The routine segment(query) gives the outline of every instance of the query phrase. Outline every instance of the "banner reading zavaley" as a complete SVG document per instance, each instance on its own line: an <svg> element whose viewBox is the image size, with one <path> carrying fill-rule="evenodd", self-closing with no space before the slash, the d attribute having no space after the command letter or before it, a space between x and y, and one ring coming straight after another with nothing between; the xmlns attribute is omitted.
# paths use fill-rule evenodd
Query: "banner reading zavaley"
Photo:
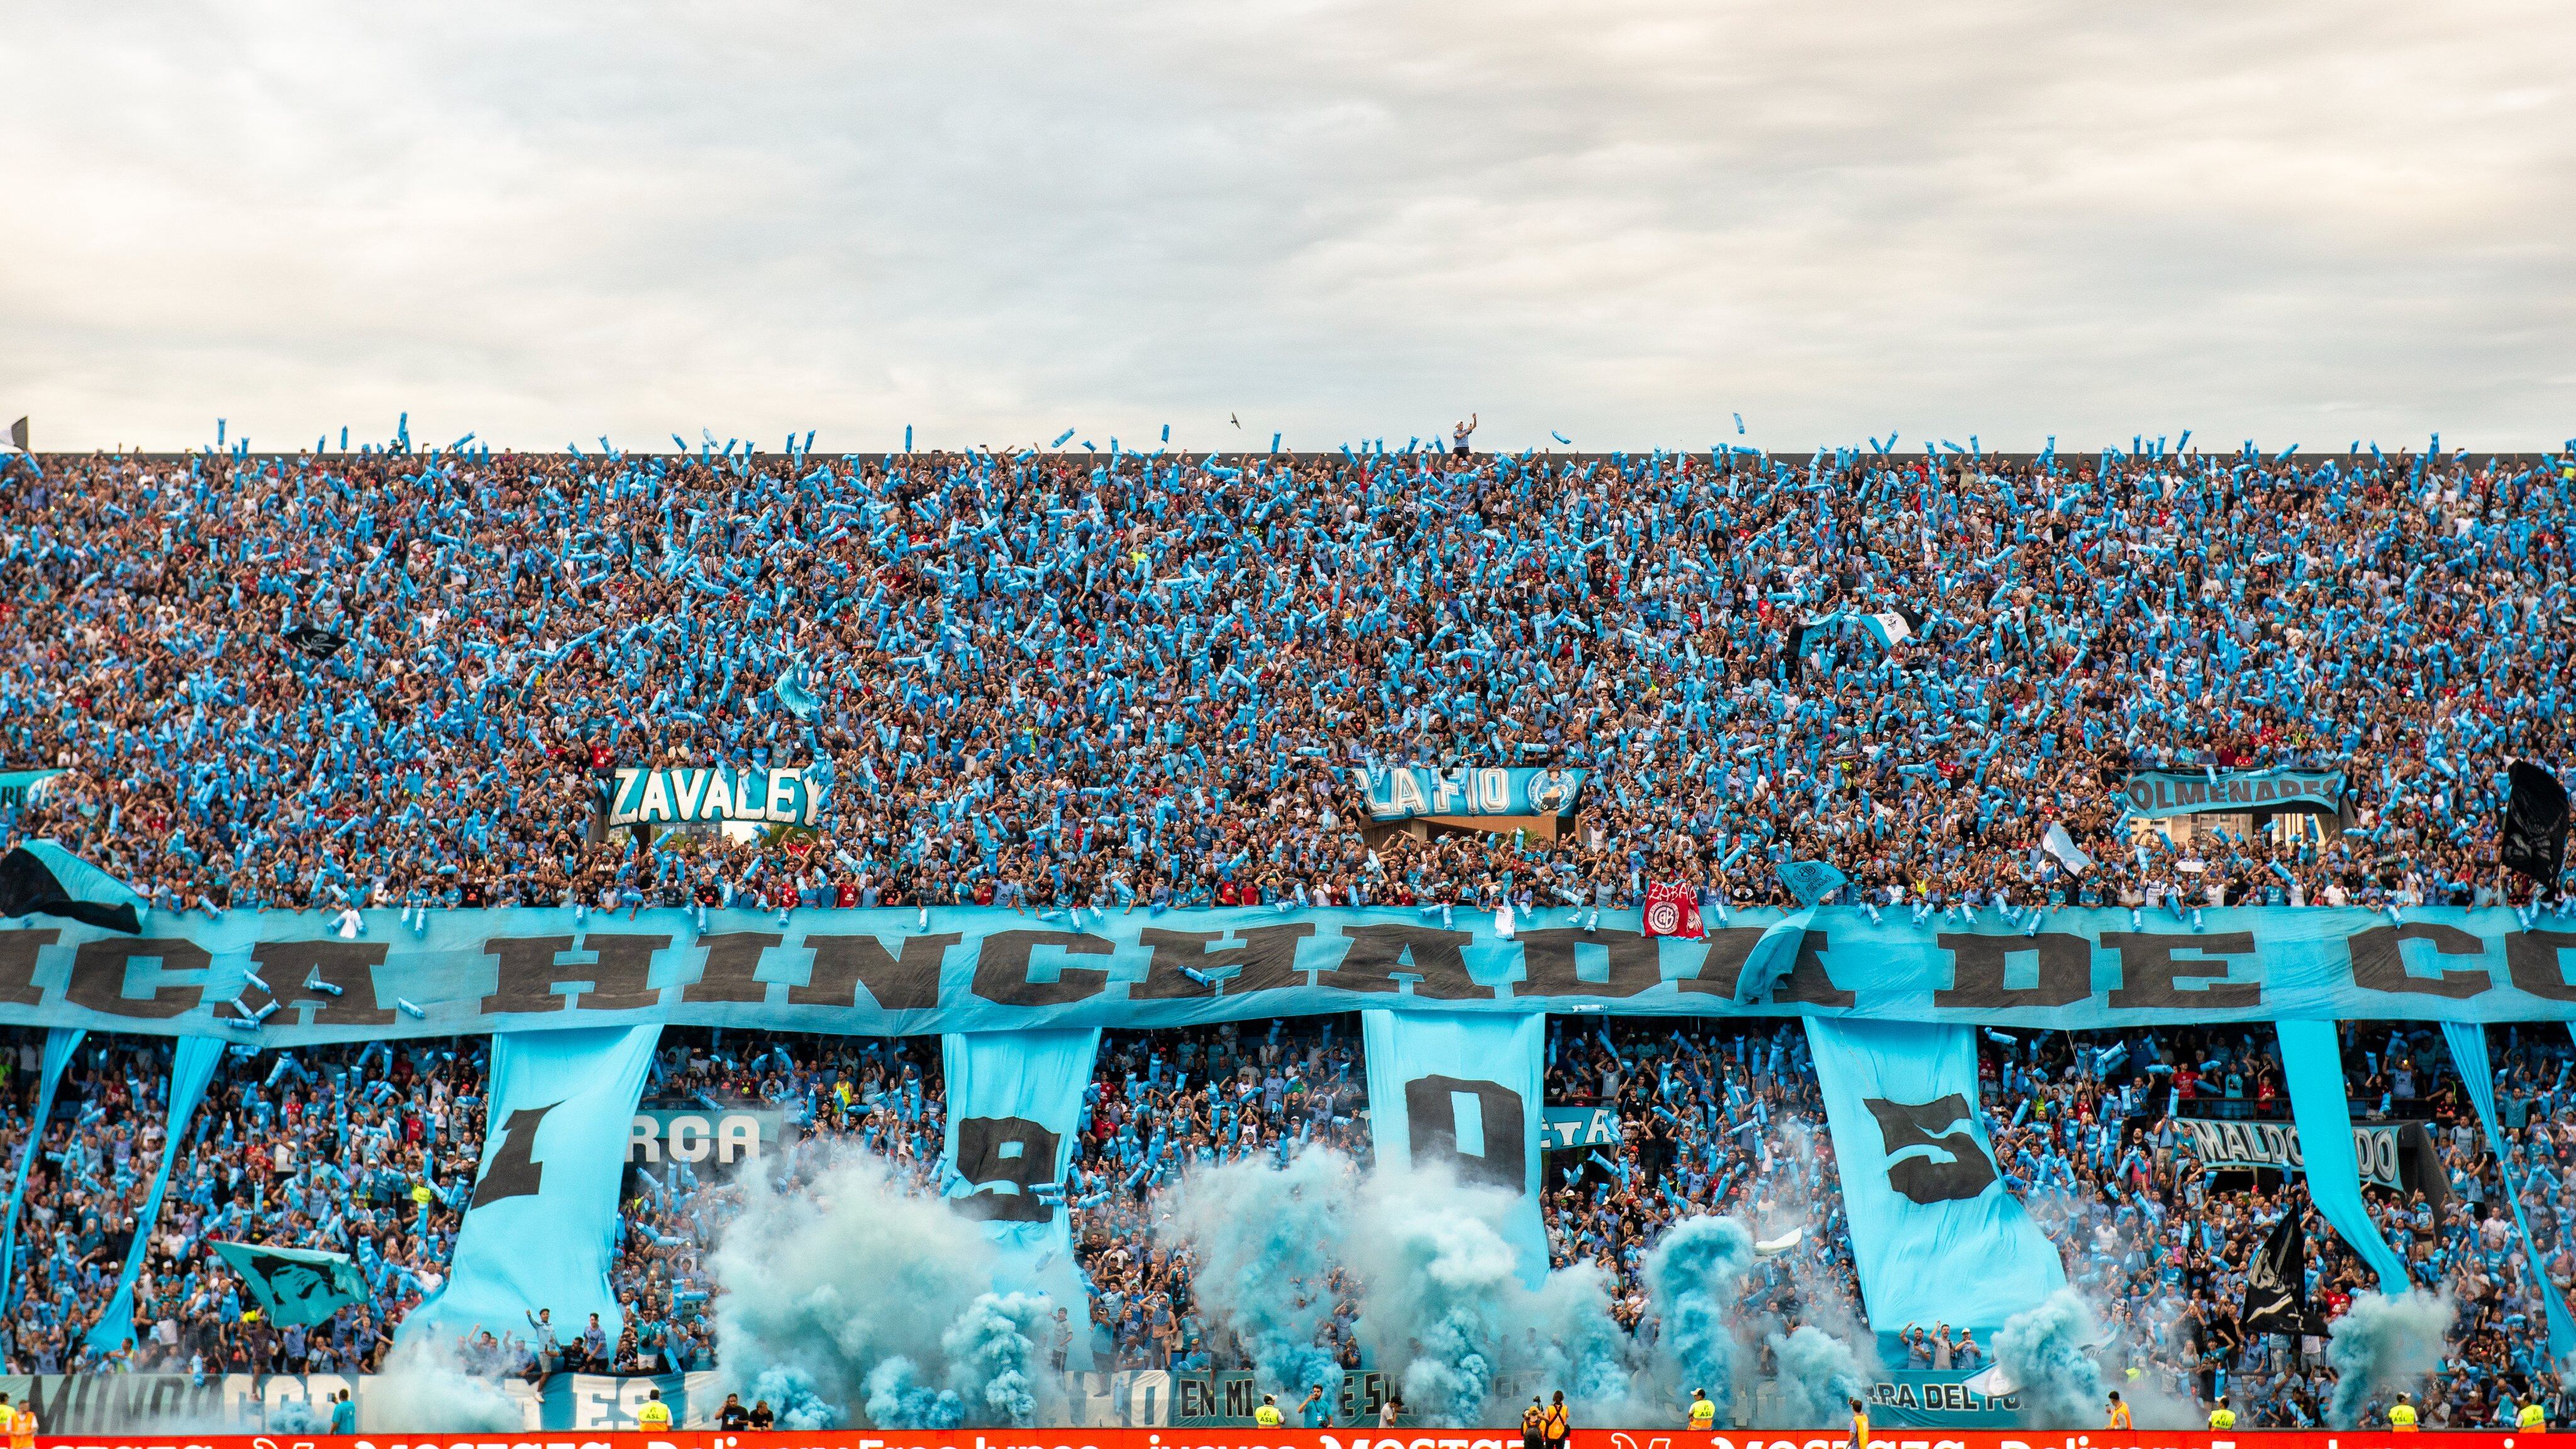
<svg viewBox="0 0 2576 1449"><path fill-rule="evenodd" d="M1451 1163L1461 1183L1493 1188L1508 1196L1500 1229L1516 1254L1520 1277L1533 1288L1545 1279L1549 1256L1541 1209L1543 1083L1545 1017L1373 1011L1362 1012L1363 1042L1373 1149L1379 1167L1402 1171L1440 1161Z"/></svg>
<svg viewBox="0 0 2576 1449"><path fill-rule="evenodd" d="M2199 813L2293 810L2325 814L2340 813L2345 777L2341 771L2285 769L2257 771L2223 771L2212 774L2156 771L2141 771L2131 774L2123 790L2132 813L2152 820Z"/></svg>
<svg viewBox="0 0 2576 1449"><path fill-rule="evenodd" d="M1572 814L1586 772L1580 768L1462 767L1445 768L1402 766L1369 769L1364 772L1370 816L1380 822L1423 816L1560 816Z"/></svg>
<svg viewBox="0 0 2576 1449"><path fill-rule="evenodd" d="M1938 1322L1997 1328L2066 1285L2060 1254L2001 1181L1978 1103L1980 1086L1973 1031L1968 1027L1898 1022L1810 1020L1806 1025L1839 1171L1854 1258L1870 1326L1879 1332Z"/></svg>
<svg viewBox="0 0 2576 1449"><path fill-rule="evenodd" d="M2296 1125L2289 1122L2176 1117L2176 1124L2190 1136L2189 1146L2205 1170L2295 1170L2305 1166ZM2402 1124L2355 1124L2352 1132L2360 1179L2367 1184L2393 1189L2403 1188Z"/></svg>
<svg viewBox="0 0 2576 1449"><path fill-rule="evenodd" d="M2093 1030L2301 1018L2479 1022L2576 1020L2576 919L2496 908L2410 908L2401 922L2365 909L2210 908L2187 921L2159 912L2074 908L2052 911L2034 935L1985 913L1971 927L1826 905L1810 914L1745 909L1701 938L1643 937L1638 911L1602 911L1598 928L1556 909L1531 913L1507 939L1482 912L1456 912L1451 926L1415 910L1226 908L1112 913L1078 932L1001 907L929 908L769 911L586 913L554 908L429 911L417 927L392 910L367 912L353 941L314 912L145 913L137 936L53 916L0 927L0 1024L218 1037L271 1049L327 1042L662 1023L869 1035L997 1031L1045 1027L1170 1027L1360 1010L1706 1017L1799 1015ZM1794 946L1790 967L1771 990L1746 990L1768 929Z"/></svg>
<svg viewBox="0 0 2576 1449"><path fill-rule="evenodd" d="M613 827L735 821L813 827L819 816L823 793L807 783L803 768L731 771L721 767L686 769L650 769L621 766L608 787L608 824Z"/></svg>
<svg viewBox="0 0 2576 1449"><path fill-rule="evenodd" d="M594 1030L497 1033L491 1051L490 1098L481 1163L457 1238L450 1278L399 1325L400 1338L462 1336L478 1325L522 1326L534 1310L547 1309L559 1340L579 1335L594 1312L612 1343L624 1324L609 1278L618 1222L618 1195L635 1113L660 1030L658 1024Z"/></svg>

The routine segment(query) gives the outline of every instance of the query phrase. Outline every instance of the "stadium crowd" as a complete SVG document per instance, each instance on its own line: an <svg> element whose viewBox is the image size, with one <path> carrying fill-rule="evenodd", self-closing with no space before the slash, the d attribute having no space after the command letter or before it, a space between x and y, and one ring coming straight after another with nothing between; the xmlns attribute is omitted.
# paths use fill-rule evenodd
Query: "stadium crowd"
<svg viewBox="0 0 2576 1449"><path fill-rule="evenodd" d="M76 1057L34 1160L0 1344L10 1371L362 1371L379 1363L401 1314L441 1283L480 1142L482 1051L473 1040L263 1052L232 1048L185 1136L122 1347L90 1347L160 1149L169 1050L143 1038L103 1038ZM2334 1382L2319 1338L2242 1331L2247 1269L2285 1210L2306 1213L2312 1305L2330 1319L2376 1279L2309 1207L2295 1179L2202 1167L2180 1118L2281 1116L2277 1060L2262 1032L2229 1027L2136 1034L1989 1034L1980 1054L1997 1161L2113 1334L2102 1355L2109 1382L2202 1408L2227 1394L2250 1426L2320 1425ZM1738 1329L1757 1355L1766 1329L1811 1322L1867 1344L1888 1369L1975 1370L1993 1351L1963 1324L1868 1335L1805 1036L1783 1023L1557 1020L1550 1028L1549 1103L1611 1109L1616 1140L1550 1151L1543 1208L1553 1264L1599 1263L1623 1327L1655 1335L1641 1270L1655 1238L1676 1218L1706 1211L1740 1216L1766 1242ZM1191 1167L1331 1145L1364 1169L1370 1158L1362 1059L1353 1020L1329 1018L1105 1036L1067 1191L1099 1368L1248 1368L1243 1346L1196 1311L1192 1249L1172 1231L1171 1193ZM2489 1153L2437 1032L2376 1024L2347 1029L2352 1098L2370 1115L2429 1122L2442 1180L2365 1194L2421 1282L2459 1305L2443 1368L2420 1399L2429 1425L2497 1423L2537 1395L2557 1414L2567 1393L2548 1357L2542 1294L2576 1291L2576 1214L2562 1185L2576 1169L2576 1046L2559 1034L2491 1027L2508 1156ZM935 1040L801 1037L674 1028L657 1056L646 1106L774 1109L787 1127L764 1170L793 1175L852 1145L889 1161L915 1191L937 1192L945 1113ZM684 1372L717 1364L706 1256L741 1202L734 1168L671 1161L631 1166L613 1283L627 1321L614 1341L545 1322L500 1326L462 1347L470 1367L495 1374ZM351 1252L372 1294L318 1327L270 1328L208 1243L223 1240ZM35 1035L12 1028L0 1142L15 1158L31 1109ZM1347 1368L1363 1364L1355 1320L1365 1287L1336 1270L1327 1345ZM2538 1251L2523 1253L2506 1196L2520 1196Z"/></svg>
<svg viewBox="0 0 2576 1449"><path fill-rule="evenodd" d="M2566 758L2554 721L2575 629L2565 537L2574 469L2373 450L2330 459L2175 450L2033 460L1839 450L1795 466L1752 455L1181 457L417 454L50 458L0 492L0 625L31 644L0 663L0 755L66 774L5 822L10 839L50 836L176 911L751 901L794 908L976 901L1036 911L1239 902L1599 909L1676 880L1737 906L1784 902L1775 864L1831 860L1874 901L1954 906L2489 903L2505 761ZM186 1134L137 1293L131 1346L88 1348L162 1148L167 1044L101 1036L84 1047L37 1145L0 1335L12 1369L363 1367L444 1271L482 1135L479 1042L231 1052ZM2208 1097L2278 1114L2276 1070L2259 1033L1986 1039L1997 1160L2114 1324L2129 1380L2198 1403L2227 1392L2254 1424L2316 1423L2331 1379L2315 1343L2239 1332L2244 1267L2299 1188L2201 1170L2174 1120ZM1551 1153L1546 1214L1553 1257L1604 1264L1623 1320L1645 1333L1642 1254L1675 1215L1729 1210L1796 1242L1761 1264L1760 1302L1781 1320L1856 1324L1860 1302L1804 1037L1774 1023L1553 1023L1550 1100L1615 1106L1620 1141ZM1110 1035L1068 1194L1093 1295L1095 1353L1120 1366L1224 1366L1238 1350L1194 1311L1186 1252L1157 1240L1164 1195L1190 1165L1324 1141L1367 1161L1364 1071L1347 1020ZM2490 1155L2437 1034L2367 1026L2348 1047L2354 1099L2435 1122L2443 1191L2371 1197L2420 1275L2462 1305L2430 1423L2492 1422L2513 1394L2559 1396L2538 1295L2576 1286L2576 1101L2564 1035L2491 1028L2512 1149ZM798 1129L788 1159L856 1141L934 1191L944 1110L935 1044L670 1032L650 1101L773 1107ZM681 1370L715 1363L705 1256L737 1196L722 1173L672 1162L632 1172L615 1283L629 1326L614 1344L500 1324L468 1354L490 1372ZM815 838L594 840L600 771L645 764L802 765L830 790ZM1588 770L1579 825L1562 838L1364 836L1367 766L1549 762ZM2131 768L2342 768L2352 824L2332 834L2133 835L2114 787ZM206 1242L233 1237L352 1252L375 1298L310 1332L260 1326ZM1954 1325L1926 1324L1879 1345L1890 1367L1967 1368L1992 1350ZM14 1156L31 1130L34 1036L18 1031L0 1139ZM2330 1308L2366 1270L2312 1217L2318 1296ZM2041 842L2055 825L2099 867L2071 877ZM2502 1207L2523 1200L2540 1252L2527 1256Z"/></svg>
<svg viewBox="0 0 2576 1449"><path fill-rule="evenodd" d="M1583 458L1419 452L1237 459L1042 454L589 456L444 453L51 457L0 495L0 611L35 648L0 665L0 753L69 772L14 830L51 835L176 910L713 898L809 903L998 901L1030 908L1168 901L1635 903L1650 880L1684 880L1739 904L1776 899L1775 862L1833 860L1866 892L1944 906L2003 901L2463 902L2488 896L2499 774L2510 755L2558 760L2558 681L2570 644L2567 469L2418 454L2264 458L2157 447L2043 461L1834 451L1797 466L1744 452ZM819 851L802 841L648 853L588 841L600 767L801 764L828 786ZM1565 840L1363 840L1366 766L1399 763L1555 763L1588 770L1581 827ZM2354 824L2323 842L2285 833L2135 845L2111 787L2130 767L2343 767ZM2037 846L2053 823L2103 866L2071 881Z"/></svg>
<svg viewBox="0 0 2576 1449"><path fill-rule="evenodd" d="M144 1237L128 1332L92 1339L135 1244L136 1224L167 1139L171 1049L166 1039L92 1037L71 1067L30 1167L0 1348L20 1371L346 1372L377 1363L401 1314L440 1286L481 1151L481 1039L307 1048L279 1054L232 1046L183 1134L157 1225ZM265 1324L232 1270L208 1245L219 1240L351 1254L372 1296L318 1326ZM12 1164L26 1138L40 1034L9 1029L17 1062L4 1130Z"/></svg>

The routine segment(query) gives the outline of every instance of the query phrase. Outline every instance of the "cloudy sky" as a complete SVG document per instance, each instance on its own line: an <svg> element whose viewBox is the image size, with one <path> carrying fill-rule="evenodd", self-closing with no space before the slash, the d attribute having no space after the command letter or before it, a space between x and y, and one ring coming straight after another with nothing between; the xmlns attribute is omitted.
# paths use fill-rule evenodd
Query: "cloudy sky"
<svg viewBox="0 0 2576 1449"><path fill-rule="evenodd" d="M781 3L107 6L0 3L0 416L32 413L39 448L204 443L220 417L260 449L386 436L407 409L416 442L466 434L521 448L816 432L820 448L1046 443L1068 426L1096 442L1311 446L1430 433L1475 410L1487 445L1704 446L1724 438L1793 449L1897 433L2015 447L2094 445L2160 433L2340 450L2355 438L2553 446L2576 429L2576 10L2561 0L2174 0L2147 6L2003 0L1410 5L1373 0L1235 0L1187 5Z"/></svg>

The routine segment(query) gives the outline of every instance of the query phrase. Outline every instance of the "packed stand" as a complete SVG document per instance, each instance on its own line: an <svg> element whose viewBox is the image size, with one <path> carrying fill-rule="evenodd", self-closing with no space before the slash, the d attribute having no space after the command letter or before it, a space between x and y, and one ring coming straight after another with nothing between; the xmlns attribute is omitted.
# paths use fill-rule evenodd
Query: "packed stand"
<svg viewBox="0 0 2576 1449"><path fill-rule="evenodd" d="M1201 1321L1190 1291L1193 1252L1162 1232L1172 1218L1166 1195L1190 1170L1249 1160L1277 1162L1309 1146L1335 1149L1362 1171L1373 1161L1366 1110L1366 1077L1355 1016L1296 1018L1185 1029L1105 1032L1084 1104L1089 1117L1066 1188L1073 1215L1076 1257L1092 1288L1093 1349L1102 1367L1209 1369L1247 1366L1250 1360L1228 1334ZM1331 1350L1347 1367L1359 1365L1351 1310L1330 1317ZM1337 1272L1333 1283L1283 1286L1283 1291L1321 1291L1347 1304L1356 1297Z"/></svg>
<svg viewBox="0 0 2576 1449"><path fill-rule="evenodd" d="M731 1162L712 1149L694 1163L656 1150L650 1162L631 1151L611 1284L626 1324L614 1342L536 1352L516 1367L531 1374L576 1370L623 1373L687 1372L714 1366L718 1354L710 1301L717 1288L706 1263L714 1244L742 1207L741 1172L767 1171L791 1190L837 1153L856 1148L890 1164L898 1181L923 1194L936 1194L946 1125L939 1038L856 1038L674 1028L666 1030L651 1067L642 1108L721 1111L738 1108L778 1113L778 1139L761 1142L759 1159L738 1156Z"/></svg>
<svg viewBox="0 0 2576 1449"><path fill-rule="evenodd" d="M1843 1336L1866 1330L1828 1133L1804 1034L1794 1024L1775 1021L1583 1022L1559 1018L1550 1021L1547 1097L1551 1105L1613 1107L1619 1140L1602 1148L1580 1144L1550 1152L1545 1207L1553 1267L1588 1259L1600 1265L1613 1285L1613 1313L1626 1328L1653 1336L1642 1272L1646 1256L1663 1231L1679 1218L1700 1215L1738 1216L1753 1230L1764 1253L1747 1291L1747 1329L1774 1319L1782 1330L1811 1322Z"/></svg>
<svg viewBox="0 0 2576 1449"><path fill-rule="evenodd" d="M1794 465L1739 451L1581 458L1388 452L1224 460L1112 455L499 455L482 452L17 460L0 501L0 617L27 648L0 670L0 756L72 772L13 831L54 836L176 910L693 899L831 904L992 901L1034 911L1220 901L1634 903L1650 880L1686 880L1737 904L1780 899L1773 862L1832 859L1867 893L1932 905L2466 902L2491 897L2499 773L2508 754L2565 764L2555 720L2568 653L2568 466L2400 452L2327 458L2167 450L2034 459L1837 451ZM806 765L830 786L819 850L801 839L649 856L585 840L605 764ZM1362 838L1364 765L1554 763L1593 771L1571 838L1471 846ZM2320 843L2283 833L2137 845L2111 787L2129 767L2342 766L2354 824ZM2104 867L2071 882L2033 849L2052 822ZM1863 616L1916 616L1891 648Z"/></svg>
<svg viewBox="0 0 2576 1449"><path fill-rule="evenodd" d="M2248 1270L2286 1211L2300 1211L2310 1257L2310 1304L2322 1319L2338 1317L2356 1294L2380 1287L2375 1273L2310 1207L2303 1187L2268 1171L2205 1170L2178 1118L2287 1119L2280 1064L2268 1030L2233 1026L2132 1034L1990 1034L1981 1058L1999 1165L2066 1258L2067 1276L2109 1319L2111 1381L2203 1409L2225 1394L2248 1427L2322 1427L2336 1384L2320 1337L2246 1331L2239 1322ZM2495 1161L2436 1027L2347 1023L2344 1051L2356 1121L2425 1121L2439 1156L2440 1181L2403 1190L2365 1185L2364 1196L2384 1235L2400 1246L2418 1287L2448 1293L2458 1306L2441 1369L2416 1399L2429 1426L2511 1426L2516 1408L2537 1398L2556 1419L2572 1405L2548 1354L2543 1292L2567 1293L2576 1271L2566 1240L2560 1177L2574 1161L2558 1147L2576 1116L2564 1079L2576 1055L2564 1032L2488 1027L2510 1160ZM2510 1189L2522 1196L2539 1253L2524 1254L2505 1199Z"/></svg>
<svg viewBox="0 0 2576 1449"><path fill-rule="evenodd" d="M166 1040L93 1036L70 1066L30 1172L7 1318L6 1358L21 1372L355 1372L377 1364L401 1315L442 1284L481 1151L484 1048L480 1039L316 1047L275 1054L230 1047L185 1133L135 1287L130 1331L102 1350L88 1341L113 1294L167 1136L171 1050ZM371 1293L317 1325L267 1325L233 1271L207 1246L215 1240L349 1253ZM25 1033L7 1094L17 1146L36 1096L38 1033Z"/></svg>

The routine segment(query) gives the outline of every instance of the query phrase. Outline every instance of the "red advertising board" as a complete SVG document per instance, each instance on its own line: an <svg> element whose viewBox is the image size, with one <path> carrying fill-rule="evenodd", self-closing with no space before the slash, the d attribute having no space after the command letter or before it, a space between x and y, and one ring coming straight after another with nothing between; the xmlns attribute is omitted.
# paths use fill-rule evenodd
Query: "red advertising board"
<svg viewBox="0 0 2576 1449"><path fill-rule="evenodd" d="M701 1430L648 1433L370 1434L351 1436L201 1435L173 1432L42 1437L40 1449L1520 1449L1518 1430L1327 1430L1241 1428L1039 1428L1022 1430L884 1431L848 1430L732 1434ZM1867 1449L2399 1449L2497 1449L2517 1449L2517 1438L2533 1440L2519 1449L2543 1449L2548 1436L2492 1432L2428 1432L2399 1435L2383 1429L2344 1432L2247 1430L2221 1434L2155 1430L1872 1431ZM1577 1429L1568 1449L1851 1449L1849 1431L1754 1430L1707 1433L1667 1429Z"/></svg>

